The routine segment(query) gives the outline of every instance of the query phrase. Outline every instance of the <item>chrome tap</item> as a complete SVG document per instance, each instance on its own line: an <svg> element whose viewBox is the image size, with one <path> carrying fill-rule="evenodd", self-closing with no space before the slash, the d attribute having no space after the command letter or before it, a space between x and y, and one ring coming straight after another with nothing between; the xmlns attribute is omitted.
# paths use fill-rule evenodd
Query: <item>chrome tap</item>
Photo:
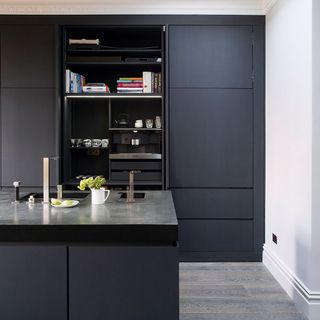
<svg viewBox="0 0 320 320"><path fill-rule="evenodd" d="M127 202L130 203L135 202L134 197L134 175L135 173L139 173L142 171L136 170L131 170L129 173L129 187L127 189Z"/></svg>
<svg viewBox="0 0 320 320"><path fill-rule="evenodd" d="M50 198L49 200L50 194L50 160L57 160L58 158L59 157L54 157L48 158L50 157L44 157L43 160L43 202L41 203L46 204L50 203Z"/></svg>

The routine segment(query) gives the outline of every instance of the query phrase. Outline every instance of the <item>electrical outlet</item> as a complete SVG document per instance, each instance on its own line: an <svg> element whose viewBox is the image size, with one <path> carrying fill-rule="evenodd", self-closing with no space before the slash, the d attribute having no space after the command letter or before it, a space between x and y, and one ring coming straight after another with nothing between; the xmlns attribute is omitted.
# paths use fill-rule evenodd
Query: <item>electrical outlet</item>
<svg viewBox="0 0 320 320"><path fill-rule="evenodd" d="M277 243L277 237L273 232L272 234L272 240L276 245Z"/></svg>

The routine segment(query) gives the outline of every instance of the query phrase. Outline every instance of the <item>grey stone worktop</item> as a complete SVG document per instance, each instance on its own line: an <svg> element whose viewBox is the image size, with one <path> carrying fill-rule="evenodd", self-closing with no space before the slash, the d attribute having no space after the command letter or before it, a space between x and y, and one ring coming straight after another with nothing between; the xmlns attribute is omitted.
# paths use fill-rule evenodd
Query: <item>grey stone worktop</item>
<svg viewBox="0 0 320 320"><path fill-rule="evenodd" d="M113 191L104 205L91 205L90 195L80 201L79 205L73 208L54 208L50 204L44 205L37 203L33 205L23 202L15 205L10 202L14 197L13 192L1 192L0 194L0 243L7 242L61 242L65 243L82 242L143 243L147 245L161 243L171 244L178 240L178 225L171 193L170 191L146 191L145 199L138 199L133 203L126 203L126 199L121 199L118 192Z"/></svg>
<svg viewBox="0 0 320 320"><path fill-rule="evenodd" d="M177 221L171 193L170 191L146 191L146 195L144 199L136 199L134 203L126 203L126 199L121 199L118 192L112 191L108 199L104 205L91 205L90 195L86 198L81 200L78 206L71 208L55 208L50 205L42 205L40 202L30 206L26 201L16 205L11 203L13 196L13 192L0 192L0 225L16 225L20 224L29 225L78 225L110 224L139 225L143 224L166 225L176 225Z"/></svg>

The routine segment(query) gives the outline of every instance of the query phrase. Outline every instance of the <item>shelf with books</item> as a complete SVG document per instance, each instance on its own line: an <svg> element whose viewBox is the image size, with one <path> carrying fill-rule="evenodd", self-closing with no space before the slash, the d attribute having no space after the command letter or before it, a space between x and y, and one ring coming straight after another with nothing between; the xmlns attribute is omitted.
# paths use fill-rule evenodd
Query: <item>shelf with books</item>
<svg viewBox="0 0 320 320"><path fill-rule="evenodd" d="M64 98L71 99L80 99L84 98L85 99L89 98L112 99L139 99L143 98L148 99L162 99L164 95L160 94L146 93L121 93L123 94L117 93L66 93Z"/></svg>

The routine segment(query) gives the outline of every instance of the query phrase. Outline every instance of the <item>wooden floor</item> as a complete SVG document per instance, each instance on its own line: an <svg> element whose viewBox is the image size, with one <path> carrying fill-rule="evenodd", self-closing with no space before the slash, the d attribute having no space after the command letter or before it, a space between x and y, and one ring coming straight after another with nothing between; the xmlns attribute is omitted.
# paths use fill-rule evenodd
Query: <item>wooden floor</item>
<svg viewBox="0 0 320 320"><path fill-rule="evenodd" d="M303 316L299 314L291 300L275 280L262 263L180 263L180 320L271 320L306 320Z"/></svg>

